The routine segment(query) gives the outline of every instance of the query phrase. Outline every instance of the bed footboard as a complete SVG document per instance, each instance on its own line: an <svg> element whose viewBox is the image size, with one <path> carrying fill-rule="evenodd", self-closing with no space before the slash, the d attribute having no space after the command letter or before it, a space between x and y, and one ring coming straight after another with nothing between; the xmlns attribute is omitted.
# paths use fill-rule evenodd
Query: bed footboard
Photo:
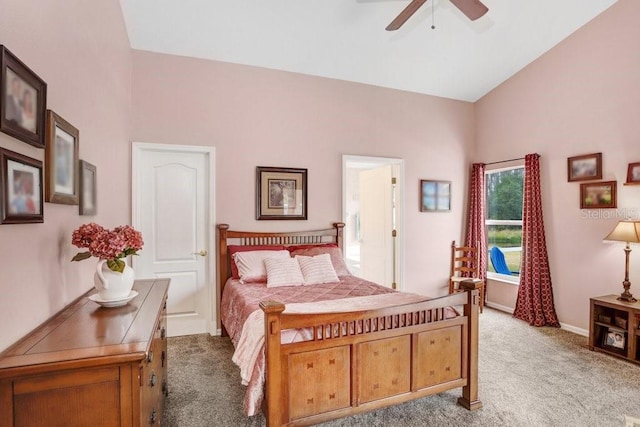
<svg viewBox="0 0 640 427"><path fill-rule="evenodd" d="M269 426L286 426L314 424L404 402L448 390L462 387L462 395L457 402L469 410L479 409L483 404L478 400L478 291L474 282L464 282L460 285L467 291L425 301L380 309L344 313L286 314L284 304L272 301L260 303L265 315L266 386L265 415ZM281 331L289 329L307 329L313 332L311 340L287 344L281 342ZM446 316L447 307L463 307L461 315L453 318Z"/></svg>

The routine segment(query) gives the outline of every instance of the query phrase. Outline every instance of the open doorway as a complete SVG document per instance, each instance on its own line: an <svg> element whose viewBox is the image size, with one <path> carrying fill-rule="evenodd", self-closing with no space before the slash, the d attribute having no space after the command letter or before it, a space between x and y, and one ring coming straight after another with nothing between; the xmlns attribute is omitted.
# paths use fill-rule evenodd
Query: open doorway
<svg viewBox="0 0 640 427"><path fill-rule="evenodd" d="M343 155L343 220L345 224L345 259L351 271L360 277L396 289L402 289L401 271L402 249L402 225L403 187L402 183L403 169L403 159Z"/></svg>

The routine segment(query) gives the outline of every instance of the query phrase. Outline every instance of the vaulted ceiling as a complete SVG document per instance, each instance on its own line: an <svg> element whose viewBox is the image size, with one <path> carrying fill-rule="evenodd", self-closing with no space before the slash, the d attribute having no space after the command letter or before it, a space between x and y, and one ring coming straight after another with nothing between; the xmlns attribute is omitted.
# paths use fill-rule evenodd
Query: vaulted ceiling
<svg viewBox="0 0 640 427"><path fill-rule="evenodd" d="M409 4L407 0L120 0L131 45L135 49L242 64L349 81L473 102L480 98L616 2L612 0L481 0L490 10L481 18L472 22L448 0L429 0L397 31L385 31L385 27Z"/></svg>

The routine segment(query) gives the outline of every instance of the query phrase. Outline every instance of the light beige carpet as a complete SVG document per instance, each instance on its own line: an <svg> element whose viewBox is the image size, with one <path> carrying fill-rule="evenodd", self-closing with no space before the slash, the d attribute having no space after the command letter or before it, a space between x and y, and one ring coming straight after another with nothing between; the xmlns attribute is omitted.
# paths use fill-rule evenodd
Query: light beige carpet
<svg viewBox="0 0 640 427"><path fill-rule="evenodd" d="M461 392L456 390L397 406L323 424L327 426L562 426L624 426L624 414L640 417L640 366L588 350L587 338L556 328L534 328L508 314L486 308L480 319L479 395L484 407L471 413L455 403ZM241 412L244 387L240 385L239 370L231 361L233 347L227 338L196 335L169 339L169 387L164 424L173 427L222 426L261 426L265 424L263 415L248 418Z"/></svg>

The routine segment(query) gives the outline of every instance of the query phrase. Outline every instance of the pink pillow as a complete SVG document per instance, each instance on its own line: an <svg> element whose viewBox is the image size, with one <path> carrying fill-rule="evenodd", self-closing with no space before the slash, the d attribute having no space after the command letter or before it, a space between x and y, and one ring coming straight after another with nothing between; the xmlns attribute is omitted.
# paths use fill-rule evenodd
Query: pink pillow
<svg viewBox="0 0 640 427"><path fill-rule="evenodd" d="M283 258L290 259L289 251L283 250L278 251L264 250L259 251L246 251L234 253L233 258L237 264L240 281L242 283L257 282L264 282L267 278L267 274L265 266L265 260L268 258Z"/></svg>
<svg viewBox="0 0 640 427"><path fill-rule="evenodd" d="M297 260L300 269L304 278L304 284L308 285L339 282L339 279L333 267L330 254L326 253L311 257L296 255L294 259Z"/></svg>
<svg viewBox="0 0 640 427"><path fill-rule="evenodd" d="M228 250L231 261L230 264L231 268L232 278L239 279L240 277L237 266L233 257L234 254L238 252L254 251L263 250L271 250L276 251L285 249L283 245L245 245L247 246L239 245L228 245Z"/></svg>
<svg viewBox="0 0 640 427"><path fill-rule="evenodd" d="M288 286L299 286L303 284L305 280L297 260L298 259L288 257L286 258L268 258L264 260L267 276L267 287Z"/></svg>
<svg viewBox="0 0 640 427"><path fill-rule="evenodd" d="M329 254L331 259L332 264L337 276L346 276L351 275L351 273L346 266L341 249L339 247L331 245L321 245L307 248L297 249L291 251L291 256L301 255L302 256L314 256L322 254Z"/></svg>

